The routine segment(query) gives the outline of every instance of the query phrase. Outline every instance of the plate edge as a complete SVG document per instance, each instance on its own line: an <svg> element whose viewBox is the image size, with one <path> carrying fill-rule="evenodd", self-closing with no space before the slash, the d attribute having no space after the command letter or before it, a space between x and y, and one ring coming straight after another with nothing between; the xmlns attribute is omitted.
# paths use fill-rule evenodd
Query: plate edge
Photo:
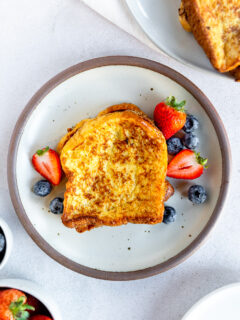
<svg viewBox="0 0 240 320"><path fill-rule="evenodd" d="M36 244L47 254L53 259L68 268L85 275L100 279L121 281L131 280L135 280L152 276L167 271L182 262L195 252L206 239L219 217L224 205L229 187L231 159L230 147L226 131L220 118L217 112L211 103L201 90L185 77L176 71L164 65L154 61L142 58L130 56L109 56L88 60L75 65L61 72L44 84L31 99L26 106L20 116L15 126L10 142L8 154L8 166L7 170L10 195L14 208L19 219L27 232ZM60 254L53 248L40 236L31 223L26 214L19 195L16 179L16 161L18 148L21 136L27 121L31 114L45 96L58 85L77 74L92 69L111 65L124 65L145 68L161 74L171 79L187 90L200 104L206 112L212 123L217 134L222 154L222 181L218 200L211 217L205 227L194 241L190 245L175 256L164 262L155 266L140 270L124 272L116 272L97 270L79 264L67 258Z"/></svg>

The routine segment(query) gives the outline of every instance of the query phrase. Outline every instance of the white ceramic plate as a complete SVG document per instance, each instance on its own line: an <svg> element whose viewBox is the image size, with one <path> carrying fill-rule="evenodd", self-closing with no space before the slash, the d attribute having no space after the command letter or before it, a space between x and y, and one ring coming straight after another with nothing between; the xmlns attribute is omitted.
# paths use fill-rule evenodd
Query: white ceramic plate
<svg viewBox="0 0 240 320"><path fill-rule="evenodd" d="M171 69L152 61L131 57L107 57L88 61L70 68L47 83L31 100L17 123L9 151L9 183L12 200L20 219L29 233L42 249L61 263L77 271L100 278L123 279L133 279L161 272L175 265L184 259L197 248L214 224L221 210L226 194L229 176L229 152L227 139L223 126L214 109L201 91L185 78ZM139 106L151 117L156 104L170 95L175 95L179 100L186 99L188 112L195 115L199 120L201 125L197 133L200 139L200 153L209 159L209 168L202 177L192 182L171 180L176 189L175 195L168 201L168 205L175 207L178 214L176 222L170 225L160 224L152 226L131 224L119 227L104 227L80 234L62 224L60 216L49 213L49 202L56 196L63 196L65 180L46 198L37 197L31 192L32 185L41 178L31 165L31 157L37 149L47 146L55 148L59 140L65 133L67 128L71 127L82 119L96 116L98 112L111 105L123 102L131 102ZM196 183L204 185L208 193L208 201L200 206L195 206L185 197L189 186Z"/></svg>
<svg viewBox="0 0 240 320"><path fill-rule="evenodd" d="M198 44L191 33L186 32L181 25L178 18L178 9L182 0L125 0L130 10L137 21L149 38L163 51L170 56L180 61L206 70L213 71L214 70L201 47Z"/></svg>
<svg viewBox="0 0 240 320"><path fill-rule="evenodd" d="M223 287L209 294L203 298L192 307L183 318L182 320L224 320L228 319L233 320L239 320L240 316L240 283L235 283L230 285Z"/></svg>

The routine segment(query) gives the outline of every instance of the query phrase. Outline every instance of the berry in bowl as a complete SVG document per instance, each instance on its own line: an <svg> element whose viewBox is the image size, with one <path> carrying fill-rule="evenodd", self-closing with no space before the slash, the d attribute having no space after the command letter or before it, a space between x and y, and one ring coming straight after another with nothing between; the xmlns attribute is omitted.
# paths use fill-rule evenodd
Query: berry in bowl
<svg viewBox="0 0 240 320"><path fill-rule="evenodd" d="M7 261L10 255L12 247L12 234L6 222L1 218L0 219L0 270L3 268Z"/></svg>
<svg viewBox="0 0 240 320"><path fill-rule="evenodd" d="M61 316L56 305L46 291L39 287L34 283L27 280L13 279L2 279L0 282L0 320L61 320Z"/></svg>

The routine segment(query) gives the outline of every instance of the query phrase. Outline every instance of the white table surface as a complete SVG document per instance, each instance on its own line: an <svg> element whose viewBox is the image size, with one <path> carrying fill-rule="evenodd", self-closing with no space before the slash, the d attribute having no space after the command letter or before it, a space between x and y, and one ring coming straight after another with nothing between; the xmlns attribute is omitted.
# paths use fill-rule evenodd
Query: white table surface
<svg viewBox="0 0 240 320"><path fill-rule="evenodd" d="M178 320L202 296L219 287L240 280L240 199L239 195L240 161L239 125L240 121L240 84L224 76L203 72L184 65L153 51L99 16L77 0L1 0L0 5L0 106L1 110L0 121L1 132L0 139L0 214L9 224L14 234L14 250L9 262L0 274L0 278L15 277L33 280L49 290L59 305L64 319L112 320L133 319L142 320ZM210 98L224 121L231 143L233 159L232 182L229 197L222 216L205 245L181 265L163 274L147 279L129 282L110 282L92 279L73 272L63 267L51 259L37 247L26 233L14 212L9 196L7 184L7 152L11 134L16 121L24 107L35 91L49 79L60 71L74 64L95 57L120 54L125 55L133 55L155 60L170 66L183 74L195 83Z"/></svg>

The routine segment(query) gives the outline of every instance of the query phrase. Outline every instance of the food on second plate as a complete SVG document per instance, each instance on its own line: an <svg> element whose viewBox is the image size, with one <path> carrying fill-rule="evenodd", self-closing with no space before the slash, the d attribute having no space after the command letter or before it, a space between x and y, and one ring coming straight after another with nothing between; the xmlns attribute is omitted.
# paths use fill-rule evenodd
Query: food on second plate
<svg viewBox="0 0 240 320"><path fill-rule="evenodd" d="M207 198L207 194L205 188L203 186L199 185L194 185L190 187L188 191L188 196L189 200L193 202L195 204L201 204L205 202Z"/></svg>
<svg viewBox="0 0 240 320"><path fill-rule="evenodd" d="M74 228L80 233L103 225L116 226L128 223L137 223L154 224L162 222L164 211L164 200L166 191L167 151L166 141L162 133L147 116L137 107L132 104L120 104L106 109L95 118L82 121L73 129L74 134L69 133L62 138L57 149L60 154L62 168L67 177L66 191L64 197L64 208L62 220L67 227Z"/></svg>
<svg viewBox="0 0 240 320"><path fill-rule="evenodd" d="M194 133L190 132L191 133L186 133L183 139L183 143L185 147L189 149L194 150L196 149L199 143L199 138Z"/></svg>
<svg viewBox="0 0 240 320"><path fill-rule="evenodd" d="M63 203L64 199L59 197L57 197L53 199L50 203L49 208L51 212L55 214L59 214L63 213Z"/></svg>
<svg viewBox="0 0 240 320"><path fill-rule="evenodd" d="M167 176L172 178L179 179L195 179L201 176L204 170L204 166L206 169L206 165L208 160L201 157L200 154L188 149L185 149L179 152L170 162L167 169Z"/></svg>
<svg viewBox="0 0 240 320"><path fill-rule="evenodd" d="M228 72L236 69L240 64L240 15L240 4L239 0L190 0L182 0L182 1L179 11L179 18L183 28L187 31L191 31L196 39L207 55L214 68L221 72Z"/></svg>
<svg viewBox="0 0 240 320"><path fill-rule="evenodd" d="M176 155L178 153L183 149L183 145L181 139L177 137L171 137L171 138L167 140L167 144L168 154L172 155Z"/></svg>
<svg viewBox="0 0 240 320"><path fill-rule="evenodd" d="M4 234L1 228L0 229L0 264L3 259L5 254L6 246L6 239Z"/></svg>
<svg viewBox="0 0 240 320"><path fill-rule="evenodd" d="M25 320L29 319L29 310L33 310L35 309L31 306L27 304L27 299L26 295L22 292L18 290L14 289L8 289L0 291L0 319L3 320Z"/></svg>
<svg viewBox="0 0 240 320"><path fill-rule="evenodd" d="M36 171L46 179L52 184L54 185L58 185L60 183L62 174L61 166L59 157L56 151L53 150L48 147L42 149L37 151L33 156L32 159L32 163Z"/></svg>
<svg viewBox="0 0 240 320"><path fill-rule="evenodd" d="M52 186L50 182L46 180L41 180L37 182L33 187L33 192L37 195L43 197L48 196L46 195L50 194L51 190L52 190Z"/></svg>
<svg viewBox="0 0 240 320"><path fill-rule="evenodd" d="M175 133L182 129L186 122L186 114L184 108L186 101L182 101L179 103L177 102L175 97L173 96L169 96L165 101L160 103L155 107L154 114L154 120L159 129L161 130L166 140L167 140L172 137Z"/></svg>
<svg viewBox="0 0 240 320"><path fill-rule="evenodd" d="M177 217L176 211L173 207L167 206L165 206L164 216L163 221L163 223L168 224L174 222L176 219L176 215Z"/></svg>

